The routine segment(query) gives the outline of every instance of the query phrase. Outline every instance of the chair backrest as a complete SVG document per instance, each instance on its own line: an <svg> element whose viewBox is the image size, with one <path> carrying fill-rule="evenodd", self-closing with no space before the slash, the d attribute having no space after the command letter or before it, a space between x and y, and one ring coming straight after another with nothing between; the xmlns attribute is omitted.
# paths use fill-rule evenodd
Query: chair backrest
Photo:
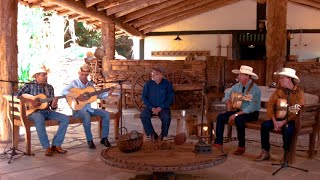
<svg viewBox="0 0 320 180"><path fill-rule="evenodd" d="M304 93L305 102L306 106L308 104L314 104L319 103L319 96L315 95L316 94Z"/></svg>
<svg viewBox="0 0 320 180"><path fill-rule="evenodd" d="M113 112L116 113L120 111L120 95L116 93L111 93L113 94L109 96L105 99L98 99L98 104L99 108L103 109L109 112Z"/></svg>
<svg viewBox="0 0 320 180"><path fill-rule="evenodd" d="M20 99L19 99L15 96L14 95L13 99L11 95L6 95L4 96L7 101L7 116L12 126L14 121L19 125L23 125L25 126L27 122L25 122L26 116L25 118L26 112L26 108L24 103L21 103Z"/></svg>

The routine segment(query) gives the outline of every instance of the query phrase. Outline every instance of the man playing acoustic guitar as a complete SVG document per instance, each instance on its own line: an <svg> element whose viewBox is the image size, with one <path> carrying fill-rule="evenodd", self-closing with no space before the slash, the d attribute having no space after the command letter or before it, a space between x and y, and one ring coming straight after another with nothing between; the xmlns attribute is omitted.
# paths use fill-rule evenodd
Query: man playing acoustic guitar
<svg viewBox="0 0 320 180"><path fill-rule="evenodd" d="M67 96L67 100L69 104L73 110L73 116L77 118L81 118L85 132L86 137L89 149L95 149L96 147L93 142L93 138L91 130L91 125L90 116L95 116L93 115L101 116L102 120L102 138L100 143L107 147L112 147L108 140L109 130L110 117L110 113L104 110L100 109L94 109L91 107L91 103L90 99L94 96L94 98L97 94L99 99L105 99L108 95L108 94L112 93L113 89L104 89L109 92L99 93L98 90L96 94L94 91L94 85L92 81L88 81L88 76L90 73L90 67L86 65L82 65L78 71L79 79L74 80L68 85L63 90L62 94ZM86 91L87 90L91 93L87 93ZM73 101L69 99L75 99Z"/></svg>
<svg viewBox="0 0 320 180"><path fill-rule="evenodd" d="M25 102L28 108L33 109L32 113L28 115L28 119L34 122L40 142L43 148L45 148L45 156L52 156L54 151L63 154L67 152L61 148L69 122L69 117L63 114L53 111L53 110L57 108L58 97L54 97L54 89L51 85L47 83L47 74L48 70L45 66L41 66L43 67L36 68L32 76L35 80L30 83L25 84L16 94L21 101ZM51 148L46 131L45 120L50 119L59 121L59 127L57 132L53 139L52 144ZM29 98L33 96L35 97L40 95L49 99L49 103L45 107L39 108L42 104L37 98ZM38 108L40 109L36 110Z"/></svg>
<svg viewBox="0 0 320 180"><path fill-rule="evenodd" d="M269 139L271 130L280 131L282 132L284 145L283 144L284 151L289 151L290 146L295 128L295 120L298 116L298 112L303 104L304 106L304 93L301 88L297 86L300 81L296 74L296 70L289 68L283 68L281 72L275 72L274 74L279 76L279 80L280 87L273 93L268 102L267 111L267 115L269 120L263 122L261 126L261 141L262 151L260 155L255 159L258 161L269 160L270 158L269 149L270 151L270 144ZM281 109L281 107L276 107L279 106L279 100L285 101L287 106L284 111L286 112L284 116L276 109ZM287 161L286 157L284 157L284 161ZM286 111L288 107L289 112ZM296 108L290 108L294 106Z"/></svg>
<svg viewBox="0 0 320 180"><path fill-rule="evenodd" d="M239 70L232 70L232 72L238 75L239 82L231 87L231 89L225 93L225 97L226 103L228 109L227 113L219 114L217 118L216 129L216 138L213 147L220 149L222 149L223 141L224 127L229 121L233 121L235 123L237 130L237 137L239 141L238 147L234 153L236 155L242 155L245 151L245 122L250 121L255 121L258 119L260 107L261 97L261 92L258 86L254 83L253 83L252 79L258 79L258 76L253 72L253 68L249 66L242 65Z"/></svg>

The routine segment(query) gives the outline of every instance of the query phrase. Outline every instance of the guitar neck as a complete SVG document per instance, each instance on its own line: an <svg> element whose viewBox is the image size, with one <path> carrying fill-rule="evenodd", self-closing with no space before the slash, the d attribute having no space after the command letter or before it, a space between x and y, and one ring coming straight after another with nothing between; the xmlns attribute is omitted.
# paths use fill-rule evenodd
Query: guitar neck
<svg viewBox="0 0 320 180"><path fill-rule="evenodd" d="M104 89L92 92L87 94L87 97L95 96L102 93L107 92L112 88L106 88L108 89Z"/></svg>
<svg viewBox="0 0 320 180"><path fill-rule="evenodd" d="M51 102L55 97L51 97L51 98L40 99L40 102L43 103L47 102ZM62 96L56 96L56 98L61 99L59 98L63 98L67 97L64 95Z"/></svg>

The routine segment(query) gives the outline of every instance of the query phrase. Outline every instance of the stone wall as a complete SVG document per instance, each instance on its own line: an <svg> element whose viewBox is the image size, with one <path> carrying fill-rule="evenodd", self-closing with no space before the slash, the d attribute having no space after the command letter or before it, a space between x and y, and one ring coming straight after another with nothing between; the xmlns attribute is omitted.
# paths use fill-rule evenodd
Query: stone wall
<svg viewBox="0 0 320 180"><path fill-rule="evenodd" d="M152 67L158 64L162 65L165 69L166 73L175 72L179 72L185 76L190 78L191 82L194 83L205 82L206 78L206 61L189 61L177 60L173 61L169 60L107 60L104 58L102 62L103 75L105 78L106 82L110 81L125 80L123 88L127 90L125 95L126 99L126 105L132 106L130 89L134 79L142 74L147 74L152 71ZM197 91L189 91L187 92L179 92L180 96L184 93L183 97L184 96L188 95L190 99L189 104L193 108L197 107L201 107L201 92ZM116 85L114 84L108 84L107 86ZM190 97L190 92L192 93Z"/></svg>
<svg viewBox="0 0 320 180"><path fill-rule="evenodd" d="M297 71L297 75L300 79L300 84L304 89L305 92L311 93L320 96L320 63L318 62L287 62L286 61L285 66L288 67L295 69Z"/></svg>

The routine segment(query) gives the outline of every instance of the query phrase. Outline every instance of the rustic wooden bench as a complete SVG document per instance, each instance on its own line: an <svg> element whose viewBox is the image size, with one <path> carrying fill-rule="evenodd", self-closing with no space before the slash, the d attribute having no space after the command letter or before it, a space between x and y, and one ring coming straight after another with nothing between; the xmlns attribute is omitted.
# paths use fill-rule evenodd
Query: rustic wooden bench
<svg viewBox="0 0 320 180"><path fill-rule="evenodd" d="M290 148L291 150L289 160L290 164L295 162L296 149L296 145L298 138L298 136L302 135L309 134L309 147L308 154L311 159L314 155L315 146L316 140L316 136L319 131L319 122L320 110L319 97L313 94L305 93L305 104L304 108L300 111L299 116L295 124L296 127L292 143ZM222 93L210 93L205 95L205 109L207 121L209 125L209 133L214 129L213 124L217 119L217 115L226 111L225 104L221 100L224 94ZM259 120L252 122L246 122L246 128L250 129L259 130L261 129L261 123L267 119L266 114L266 109L263 107L266 107L268 101L274 90L269 88L266 86L259 86L261 93L261 97L262 107L260 110ZM235 124L229 122L228 125L227 139L231 140L232 131L232 127ZM273 131L271 132L280 134L281 132ZM212 142L212 137L209 141Z"/></svg>
<svg viewBox="0 0 320 180"><path fill-rule="evenodd" d="M26 113L26 105L16 97L13 98L13 104L12 101L12 96L5 96L7 101L7 116L11 125L11 127L15 126L13 134L14 136L14 148L18 148L19 132L19 128L22 127L25 129L26 154L31 155L31 127L34 127L34 123L27 118ZM117 139L119 132L120 108L119 104L120 98L118 97L112 97L107 100L100 100L98 103L99 107L106 110L110 112L110 119L114 119L114 134ZM99 126L98 130L99 136L101 139L102 123L101 118L98 116L91 117L91 122L98 122ZM75 118L69 115L70 119L69 124L75 124L82 123L82 120L79 118ZM45 125L48 126L57 126L59 125L58 121L52 120L46 120ZM110 109L109 105L111 106L115 106L115 108Z"/></svg>

